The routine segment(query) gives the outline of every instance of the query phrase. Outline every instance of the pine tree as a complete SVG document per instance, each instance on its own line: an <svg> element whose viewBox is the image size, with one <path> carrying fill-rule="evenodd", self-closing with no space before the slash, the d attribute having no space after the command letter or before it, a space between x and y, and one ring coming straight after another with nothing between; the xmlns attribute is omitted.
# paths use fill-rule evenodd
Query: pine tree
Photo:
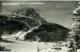
<svg viewBox="0 0 80 52"><path fill-rule="evenodd" d="M79 47L80 37L80 10L79 12L80 8L79 4L80 6L80 4L78 2L77 7L73 12L73 16L74 14L75 18L73 18L73 23L71 27L71 32L69 34L71 35L69 36L70 46L68 47L72 48L72 52L77 52L77 50L80 46Z"/></svg>

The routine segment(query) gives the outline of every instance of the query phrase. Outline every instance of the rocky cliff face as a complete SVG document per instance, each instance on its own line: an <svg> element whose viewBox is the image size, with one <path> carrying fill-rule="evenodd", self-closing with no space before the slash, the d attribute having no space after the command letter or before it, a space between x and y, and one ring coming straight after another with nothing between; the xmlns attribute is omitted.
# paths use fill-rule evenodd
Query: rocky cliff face
<svg viewBox="0 0 80 52"><path fill-rule="evenodd" d="M62 26L54 23L50 23L46 21L46 20L41 17L40 16L35 10L34 8L27 8L23 10L20 10L13 12L11 16L7 18L5 17L7 16L0 16L1 19L0 20L1 20L0 23L1 24L0 27L3 29L1 30L0 31L4 33L1 34L8 33L6 34L10 34L15 32L24 31L20 33L24 33L19 35L20 36L24 36L20 38L25 38L27 40L35 40L39 39L41 41L47 41L45 42L50 41L57 41L66 40L66 39L68 35L69 29ZM18 35L17 37L19 38ZM4 21L3 19L4 17ZM25 30L25 34L24 32Z"/></svg>
<svg viewBox="0 0 80 52"><path fill-rule="evenodd" d="M49 23L47 24L43 24L38 28L27 34L27 36L25 36L26 39L31 40L35 40L39 39L39 41L49 42L56 41L65 41L68 36L68 33L70 30L60 25L53 23Z"/></svg>

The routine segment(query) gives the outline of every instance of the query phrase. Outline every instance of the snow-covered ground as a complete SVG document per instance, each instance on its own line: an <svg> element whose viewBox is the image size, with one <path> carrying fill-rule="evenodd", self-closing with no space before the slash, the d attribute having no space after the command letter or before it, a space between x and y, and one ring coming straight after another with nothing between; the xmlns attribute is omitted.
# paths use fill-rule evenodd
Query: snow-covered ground
<svg viewBox="0 0 80 52"><path fill-rule="evenodd" d="M34 42L26 41L19 41L15 40L15 41L11 43L12 42L0 42L0 45L10 49L13 51L11 52L68 52L69 49L70 51L70 49L64 46L63 46L59 47L61 46L55 43L49 42L51 43L47 42L46 43L44 42L40 42L32 41Z"/></svg>
<svg viewBox="0 0 80 52"><path fill-rule="evenodd" d="M36 45L37 42L28 42L20 41L16 41L13 43L9 43L1 42L0 45L1 45L10 49L15 52L27 52L25 51L30 52L36 52L37 47L37 43Z"/></svg>

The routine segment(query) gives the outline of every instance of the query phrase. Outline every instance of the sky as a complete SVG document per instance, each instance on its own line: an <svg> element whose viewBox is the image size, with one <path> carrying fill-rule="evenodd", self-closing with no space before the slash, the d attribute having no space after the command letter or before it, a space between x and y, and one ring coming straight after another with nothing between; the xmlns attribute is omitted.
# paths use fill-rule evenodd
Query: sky
<svg viewBox="0 0 80 52"><path fill-rule="evenodd" d="M1 1L80 1L80 0L0 0Z"/></svg>
<svg viewBox="0 0 80 52"><path fill-rule="evenodd" d="M36 9L36 10L40 15L42 17L49 22L54 23L56 23L62 25L66 27L70 27L71 23L73 22L72 19L72 18L76 16L73 16L72 12L75 8L76 2L72 1L35 1L33 2L29 1L31 2L25 1L27 2L23 1L24 2L19 1L21 2L3 2L2 4L2 8L1 12L2 10L1 14L9 14L7 15L11 14L11 12L17 9L29 7L32 7Z"/></svg>

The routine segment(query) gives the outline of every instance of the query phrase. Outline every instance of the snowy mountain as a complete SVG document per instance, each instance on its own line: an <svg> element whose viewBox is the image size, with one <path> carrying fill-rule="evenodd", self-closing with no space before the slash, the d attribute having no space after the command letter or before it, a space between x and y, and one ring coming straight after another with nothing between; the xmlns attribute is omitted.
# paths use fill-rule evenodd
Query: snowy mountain
<svg viewBox="0 0 80 52"><path fill-rule="evenodd" d="M18 33L19 35L18 34L16 38L20 39L18 38L24 38L24 41L26 39L30 39L34 40L38 38L41 40L39 41L54 41L59 40L57 41L65 40L66 40L66 39L68 35L69 29L57 24L48 22L44 19L41 17L40 16L36 11L34 8L28 8L24 9L21 9L16 11L12 13L12 15L8 17L6 16L0 16L1 20L0 18L1 21L0 22L1 25L0 26L1 30L0 30L2 33L3 34L7 34L12 35L10 34ZM13 34L14 38L16 35L14 36ZM18 32L21 31L23 32ZM25 30L25 34L24 32ZM22 34L19 34L20 33ZM18 37L19 36L21 37ZM65 38L62 38L63 37Z"/></svg>

